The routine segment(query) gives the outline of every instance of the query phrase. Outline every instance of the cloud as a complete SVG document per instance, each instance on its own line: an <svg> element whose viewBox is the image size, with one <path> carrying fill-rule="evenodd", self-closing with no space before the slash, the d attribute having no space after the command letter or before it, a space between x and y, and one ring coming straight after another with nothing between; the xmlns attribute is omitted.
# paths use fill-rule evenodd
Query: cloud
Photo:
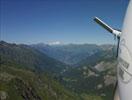
<svg viewBox="0 0 132 100"><path fill-rule="evenodd" d="M63 44L59 41L52 41L54 42L50 42L47 44L52 45L58 45Z"/></svg>

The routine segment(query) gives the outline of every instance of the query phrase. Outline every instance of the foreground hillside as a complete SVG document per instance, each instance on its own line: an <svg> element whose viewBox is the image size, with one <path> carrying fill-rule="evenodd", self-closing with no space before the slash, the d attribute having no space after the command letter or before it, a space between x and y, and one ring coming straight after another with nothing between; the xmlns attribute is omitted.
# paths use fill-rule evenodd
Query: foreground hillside
<svg viewBox="0 0 132 100"><path fill-rule="evenodd" d="M70 92L65 89L64 88L64 87L54 80L49 76L46 74L38 74L33 72L29 70L15 68L18 66L16 65L14 66L2 64L1 66L0 75L0 94L2 99L3 97L3 100L75 100L75 99L77 100L78 98ZM5 98L7 99L4 99Z"/></svg>

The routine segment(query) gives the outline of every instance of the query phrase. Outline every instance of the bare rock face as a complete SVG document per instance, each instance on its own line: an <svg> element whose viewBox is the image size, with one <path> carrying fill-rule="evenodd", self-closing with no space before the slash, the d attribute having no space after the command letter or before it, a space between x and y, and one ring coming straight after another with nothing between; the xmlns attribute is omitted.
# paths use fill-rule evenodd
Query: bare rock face
<svg viewBox="0 0 132 100"><path fill-rule="evenodd" d="M97 89L100 89L104 86L102 84L98 84L97 87Z"/></svg>
<svg viewBox="0 0 132 100"><path fill-rule="evenodd" d="M8 96L8 94L4 91L0 91L0 100L6 100Z"/></svg>
<svg viewBox="0 0 132 100"><path fill-rule="evenodd" d="M41 99L36 92L34 88L27 83L22 80L18 78L15 79L16 83L15 86L16 84L16 88L19 93L23 98L23 99L28 100L41 100Z"/></svg>
<svg viewBox="0 0 132 100"><path fill-rule="evenodd" d="M96 65L95 64L95 69L96 69L101 72L102 71L104 71L105 67L104 69L105 65L104 67L104 62L103 61L101 62Z"/></svg>
<svg viewBox="0 0 132 100"><path fill-rule="evenodd" d="M10 74L3 72L1 72L0 75L0 81L8 82L9 81L13 78L14 78L14 76Z"/></svg>
<svg viewBox="0 0 132 100"><path fill-rule="evenodd" d="M95 65L94 67L97 71L101 72L115 67L116 69L115 65L116 67L116 63L107 62L103 61L101 61L101 62Z"/></svg>
<svg viewBox="0 0 132 100"><path fill-rule="evenodd" d="M112 76L108 75L107 74L104 78L105 82L104 80L105 86L107 86L113 84L115 84L116 80L116 78Z"/></svg>

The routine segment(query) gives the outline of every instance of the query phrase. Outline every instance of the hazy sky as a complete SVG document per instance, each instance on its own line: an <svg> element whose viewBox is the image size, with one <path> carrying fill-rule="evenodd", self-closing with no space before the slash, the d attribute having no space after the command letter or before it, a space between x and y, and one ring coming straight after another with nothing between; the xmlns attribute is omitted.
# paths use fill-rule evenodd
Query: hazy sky
<svg viewBox="0 0 132 100"><path fill-rule="evenodd" d="M58 42L67 43L96 43L100 44L111 43L113 42L113 37L109 33L93 22L93 17L96 16L100 17L100 18L106 22L111 26L121 29L125 13L128 3L129 0L1 0L1 39L7 41L7 42L24 43L30 44L35 43L47 43L51 42L60 43Z"/></svg>

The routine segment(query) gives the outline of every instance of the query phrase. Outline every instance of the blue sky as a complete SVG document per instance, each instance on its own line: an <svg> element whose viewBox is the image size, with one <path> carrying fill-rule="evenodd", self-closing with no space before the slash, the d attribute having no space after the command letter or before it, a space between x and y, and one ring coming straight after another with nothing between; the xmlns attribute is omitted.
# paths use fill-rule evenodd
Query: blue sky
<svg viewBox="0 0 132 100"><path fill-rule="evenodd" d="M100 44L113 43L113 36L92 21L94 16L98 16L99 17L110 25L110 26L121 29L123 21L123 20L128 3L129 0L1 0L1 39L7 41L7 42L24 43L29 44L40 43L59 42L67 44L68 43L76 43L80 44L85 43L93 43Z"/></svg>

